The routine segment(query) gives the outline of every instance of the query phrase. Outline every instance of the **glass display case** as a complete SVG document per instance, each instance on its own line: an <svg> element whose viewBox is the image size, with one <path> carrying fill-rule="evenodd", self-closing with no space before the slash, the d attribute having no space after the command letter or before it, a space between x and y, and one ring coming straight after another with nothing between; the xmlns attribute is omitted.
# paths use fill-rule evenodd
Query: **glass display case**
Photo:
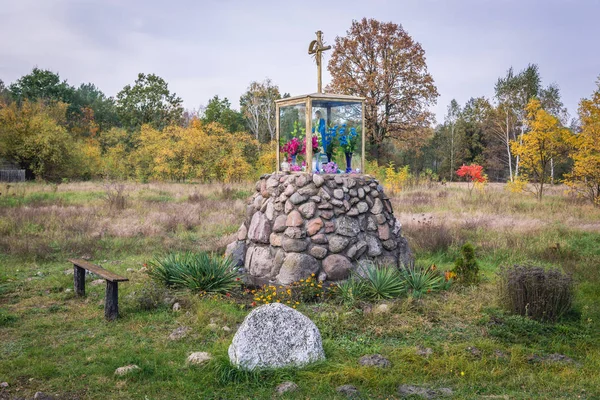
<svg viewBox="0 0 600 400"><path fill-rule="evenodd" d="M325 173L362 173L364 169L365 126L364 121L364 98L351 96L316 93L310 95L298 96L276 100L277 132L278 151L277 156L277 171Z"/></svg>

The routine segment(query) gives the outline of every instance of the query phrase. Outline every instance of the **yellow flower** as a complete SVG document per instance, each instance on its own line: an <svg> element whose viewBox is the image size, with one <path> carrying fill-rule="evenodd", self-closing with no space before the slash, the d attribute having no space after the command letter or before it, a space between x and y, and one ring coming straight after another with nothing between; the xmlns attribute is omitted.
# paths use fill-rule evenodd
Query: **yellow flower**
<svg viewBox="0 0 600 400"><path fill-rule="evenodd" d="M311 283L311 287L314 287L314 283Z"/></svg>
<svg viewBox="0 0 600 400"><path fill-rule="evenodd" d="M302 280L301 278L300 282L304 282L303 278Z"/></svg>
<svg viewBox="0 0 600 400"><path fill-rule="evenodd" d="M294 304L293 308L296 309L296 306Z"/></svg>
<svg viewBox="0 0 600 400"><path fill-rule="evenodd" d="M312 273L311 276L314 277L315 275L315 273Z"/></svg>
<svg viewBox="0 0 600 400"><path fill-rule="evenodd" d="M460 372L461 376L464 376L466 374L464 373L466 372L462 371Z"/></svg>

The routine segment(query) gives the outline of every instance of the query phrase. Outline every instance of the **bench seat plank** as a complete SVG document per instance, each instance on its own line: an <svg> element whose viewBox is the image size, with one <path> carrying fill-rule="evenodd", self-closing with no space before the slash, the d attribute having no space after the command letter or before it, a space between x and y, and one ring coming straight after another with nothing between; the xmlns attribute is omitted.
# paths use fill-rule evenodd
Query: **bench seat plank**
<svg viewBox="0 0 600 400"><path fill-rule="evenodd" d="M70 259L68 260L76 266L87 270L111 282L122 282L129 281L129 279L116 274L101 267L93 264L81 259Z"/></svg>

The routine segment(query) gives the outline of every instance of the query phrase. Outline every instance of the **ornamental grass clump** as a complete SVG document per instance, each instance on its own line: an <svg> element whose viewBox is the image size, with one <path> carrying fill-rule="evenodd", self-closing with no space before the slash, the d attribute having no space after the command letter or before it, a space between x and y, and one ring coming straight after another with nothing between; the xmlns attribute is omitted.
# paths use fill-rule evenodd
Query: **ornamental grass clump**
<svg viewBox="0 0 600 400"><path fill-rule="evenodd" d="M405 291L405 282L403 281L397 268L393 266L382 266L384 267L375 268L368 270L366 275L365 282L366 286L365 293L367 297L374 300L389 299L401 296Z"/></svg>
<svg viewBox="0 0 600 400"><path fill-rule="evenodd" d="M183 253L171 253L161 258L157 258L149 263L149 269L148 273L152 279L167 286L175 288L186 288L198 292L202 291L211 293L226 293L232 290L238 283L239 278L234 268L232 261L228 258L224 258L204 252L198 253L187 252Z"/></svg>
<svg viewBox="0 0 600 400"><path fill-rule="evenodd" d="M571 309L573 297L573 282L571 276L567 275L556 269L546 269L539 267L515 265L511 267L502 267L499 272L499 290L501 303L509 312L530 318L538 321L551 322L557 321Z"/></svg>

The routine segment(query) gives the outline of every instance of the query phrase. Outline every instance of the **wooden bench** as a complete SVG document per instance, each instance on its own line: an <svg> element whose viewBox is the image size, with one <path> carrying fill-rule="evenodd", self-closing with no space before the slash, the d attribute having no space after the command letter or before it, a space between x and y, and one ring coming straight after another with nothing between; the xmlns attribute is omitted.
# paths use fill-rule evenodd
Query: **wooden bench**
<svg viewBox="0 0 600 400"><path fill-rule="evenodd" d="M105 309L105 318L110 321L115 320L118 316L118 282L124 282L130 279L118 275L99 266L93 264L81 259L68 259L74 265L74 287L77 296L85 296L85 269L97 275L106 280Z"/></svg>

